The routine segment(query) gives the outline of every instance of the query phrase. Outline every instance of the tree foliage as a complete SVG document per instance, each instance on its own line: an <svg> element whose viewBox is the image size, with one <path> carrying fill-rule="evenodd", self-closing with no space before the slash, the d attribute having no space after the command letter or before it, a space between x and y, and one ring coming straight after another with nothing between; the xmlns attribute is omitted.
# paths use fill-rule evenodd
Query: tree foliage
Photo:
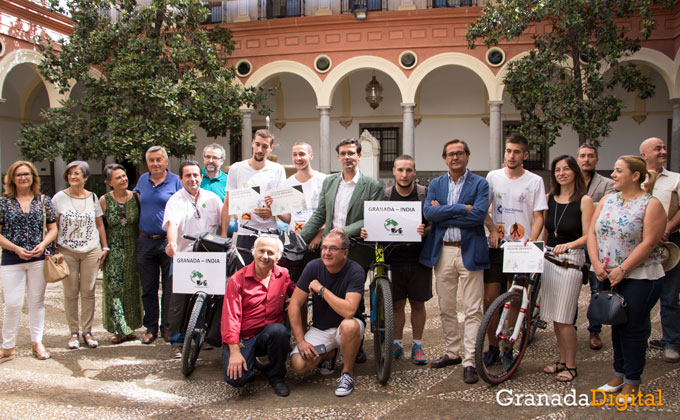
<svg viewBox="0 0 680 420"><path fill-rule="evenodd" d="M579 141L592 140L596 142L610 133L610 125L621 115L622 101L612 93L617 86L644 99L654 96L654 85L633 62L621 60L639 51L642 40L647 39L654 27L652 3L663 3L670 8L676 4L674 0L503 0L488 2L481 17L469 27L466 37L470 48L475 48L475 41L481 39L489 47L532 33L534 48L529 54L509 63L504 82L512 102L521 114L520 132L534 141L539 141L553 145L563 126L568 126L578 133ZM640 20L640 32L632 32L627 24L631 18ZM545 27L553 30L540 31Z"/></svg>
<svg viewBox="0 0 680 420"><path fill-rule="evenodd" d="M135 0L67 0L66 9L73 18L73 35L54 44L47 39L38 39L38 47L45 57L38 68L47 80L54 83L64 95L75 85L78 92L62 102L63 107L46 109L42 114L43 123L25 125L19 143L23 155L32 160L52 160L56 157L103 160L108 156L137 163L143 160L145 150L152 145L162 145L174 156L193 154L195 150L195 125L202 127L210 137L225 136L229 132L233 141L240 138L241 120L240 106L259 107L267 95L264 90L251 88L245 89L234 82L234 69L225 64L234 47L230 31L222 27L201 25L206 19L207 11L201 0L152 0L148 6L137 6ZM52 10L64 12L57 0L50 0ZM108 10L117 10L120 19L110 19Z"/></svg>

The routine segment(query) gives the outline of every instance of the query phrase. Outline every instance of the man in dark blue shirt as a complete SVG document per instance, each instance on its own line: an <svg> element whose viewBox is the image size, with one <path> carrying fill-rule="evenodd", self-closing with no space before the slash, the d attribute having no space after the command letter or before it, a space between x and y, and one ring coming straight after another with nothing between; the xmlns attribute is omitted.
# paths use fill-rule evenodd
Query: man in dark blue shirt
<svg viewBox="0 0 680 420"><path fill-rule="evenodd" d="M167 243L166 232L162 229L165 207L168 200L176 191L183 189L179 177L167 170L168 158L166 150L160 146L151 146L146 153L146 162L150 172L142 174L134 190L138 196L140 204L140 212L137 260L142 288L142 301L144 310L143 325L147 329L142 339L142 344L151 344L157 337L159 329L159 304L158 300L159 272L161 277L162 286L161 313L160 330L164 340L169 341L170 335L167 316L172 287L169 280L170 274L171 258L166 255L165 250Z"/></svg>

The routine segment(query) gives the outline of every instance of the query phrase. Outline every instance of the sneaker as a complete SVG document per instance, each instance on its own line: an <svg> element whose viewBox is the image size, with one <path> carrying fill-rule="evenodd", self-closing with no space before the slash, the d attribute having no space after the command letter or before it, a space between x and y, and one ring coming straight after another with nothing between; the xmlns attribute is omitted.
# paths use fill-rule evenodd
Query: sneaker
<svg viewBox="0 0 680 420"><path fill-rule="evenodd" d="M403 346L397 343L394 343L393 346L393 358L396 360L404 357L404 351Z"/></svg>
<svg viewBox="0 0 680 420"><path fill-rule="evenodd" d="M333 357L329 359L323 360L320 362L318 366L320 370L320 374L325 376L333 374L335 372L336 366L335 368L337 356L337 349L336 349Z"/></svg>
<svg viewBox="0 0 680 420"><path fill-rule="evenodd" d="M354 381L352 375L348 372L343 372L341 376L337 379L338 385L335 392L335 395L340 397L348 395L353 392L354 385Z"/></svg>
<svg viewBox="0 0 680 420"><path fill-rule="evenodd" d="M499 362L500 360L500 351L498 347L496 346L490 346L488 351L485 351L483 354L484 365L487 366L492 365Z"/></svg>
<svg viewBox="0 0 680 420"><path fill-rule="evenodd" d="M668 348L664 349L664 359L666 362L675 363L679 361L680 361L680 353L679 351L672 348Z"/></svg>
<svg viewBox="0 0 680 420"><path fill-rule="evenodd" d="M182 353L183 347L181 346L175 346L171 348L173 355L173 357L176 359L181 359L182 357Z"/></svg>
<svg viewBox="0 0 680 420"><path fill-rule="evenodd" d="M414 363L419 365L428 363L427 362L427 358L423 350L422 345L417 344L413 344L411 353L411 357Z"/></svg>
<svg viewBox="0 0 680 420"><path fill-rule="evenodd" d="M515 358L512 349L503 352L502 361L503 367L507 372L511 368L514 362Z"/></svg>
<svg viewBox="0 0 680 420"><path fill-rule="evenodd" d="M661 340L650 340L649 343L649 347L652 348L662 350L664 349L662 343L661 345Z"/></svg>

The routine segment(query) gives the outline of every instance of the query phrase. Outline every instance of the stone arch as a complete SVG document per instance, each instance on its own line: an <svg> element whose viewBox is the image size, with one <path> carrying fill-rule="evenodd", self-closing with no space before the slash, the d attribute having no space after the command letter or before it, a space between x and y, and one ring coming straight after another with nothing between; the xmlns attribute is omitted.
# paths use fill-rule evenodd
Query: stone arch
<svg viewBox="0 0 680 420"><path fill-rule="evenodd" d="M287 60L280 60L266 65L256 70L247 80L244 84L247 87L256 87L261 86L272 77L278 74L285 73L291 73L300 77L309 83L314 92L318 103L322 89L322 84L321 80L312 69L298 62Z"/></svg>
<svg viewBox="0 0 680 420"><path fill-rule="evenodd" d="M680 96L680 91L677 91L678 81L678 57L676 56L675 62L661 52L648 48L643 47L637 52L631 56L623 58L621 61L628 61L639 62L652 68L659 73L666 83L669 94L671 98Z"/></svg>
<svg viewBox="0 0 680 420"><path fill-rule="evenodd" d="M336 66L329 72L328 76L324 81L319 99L318 106L331 106L333 94L344 78L357 71L362 70L375 70L383 72L387 75L396 83L402 98L402 102L408 102L406 94L408 90L408 79L397 65L381 57L369 56L357 56L344 61Z"/></svg>
<svg viewBox="0 0 680 420"><path fill-rule="evenodd" d="M404 102L411 103L415 103L416 93L418 88L427 75L440 67L453 65L463 67L472 71L481 79L487 90L490 101L502 100L502 86L500 89L500 94L495 93L499 90L496 86L497 84L497 78L485 63L470 55L456 52L449 53L443 53L429 58L418 65L409 78L408 88L404 96Z"/></svg>
<svg viewBox="0 0 680 420"><path fill-rule="evenodd" d="M23 64L28 64L32 66L41 79L47 91L50 105L52 107L59 107L59 100L65 96L58 92L58 90L55 85L45 80L42 75L38 72L37 68L38 64L43 60L43 55L35 51L26 49L20 49L10 52L0 63L0 96L2 94L7 76L16 66Z"/></svg>

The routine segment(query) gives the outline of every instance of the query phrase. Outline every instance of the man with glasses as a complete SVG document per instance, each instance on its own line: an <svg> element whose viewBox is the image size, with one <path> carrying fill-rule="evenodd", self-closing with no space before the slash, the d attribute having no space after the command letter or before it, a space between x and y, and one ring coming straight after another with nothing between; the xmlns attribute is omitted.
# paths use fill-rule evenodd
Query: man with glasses
<svg viewBox="0 0 680 420"><path fill-rule="evenodd" d="M365 276L364 271L359 264L348 259L349 237L342 231L332 231L324 239L321 246L321 258L311 261L305 268L292 295L288 309L291 328L297 344L291 355L291 367L295 373L301 374L317 366L321 360L330 360L333 356L334 350L340 348L343 354L343 368L335 394L339 396L349 395L354 389L353 371L355 360L364 332L365 324L360 318L362 311L359 306L363 296ZM308 332L304 333L301 317L301 307L306 304L309 293L312 293L313 312L312 325ZM323 375L334 373L321 370Z"/></svg>
<svg viewBox="0 0 680 420"><path fill-rule="evenodd" d="M188 252L192 250L193 241L183 238L184 233L196 237L204 232L217 232L221 221L222 202L217 194L200 188L202 176L198 161L185 160L180 164L179 171L183 188L174 194L167 202L164 214L163 228L167 233L168 242L165 251L169 258L173 258L176 252ZM182 329L190 295L184 295L172 294L168 318L171 332L170 341L175 357L181 357L181 352L183 341Z"/></svg>
<svg viewBox="0 0 680 420"><path fill-rule="evenodd" d="M219 143L213 143L206 146L203 150L203 157L204 169L201 171L203 176L200 187L205 190L211 191L218 195L223 202L226 194L227 174L222 171L221 168L225 160L225 150Z"/></svg>

